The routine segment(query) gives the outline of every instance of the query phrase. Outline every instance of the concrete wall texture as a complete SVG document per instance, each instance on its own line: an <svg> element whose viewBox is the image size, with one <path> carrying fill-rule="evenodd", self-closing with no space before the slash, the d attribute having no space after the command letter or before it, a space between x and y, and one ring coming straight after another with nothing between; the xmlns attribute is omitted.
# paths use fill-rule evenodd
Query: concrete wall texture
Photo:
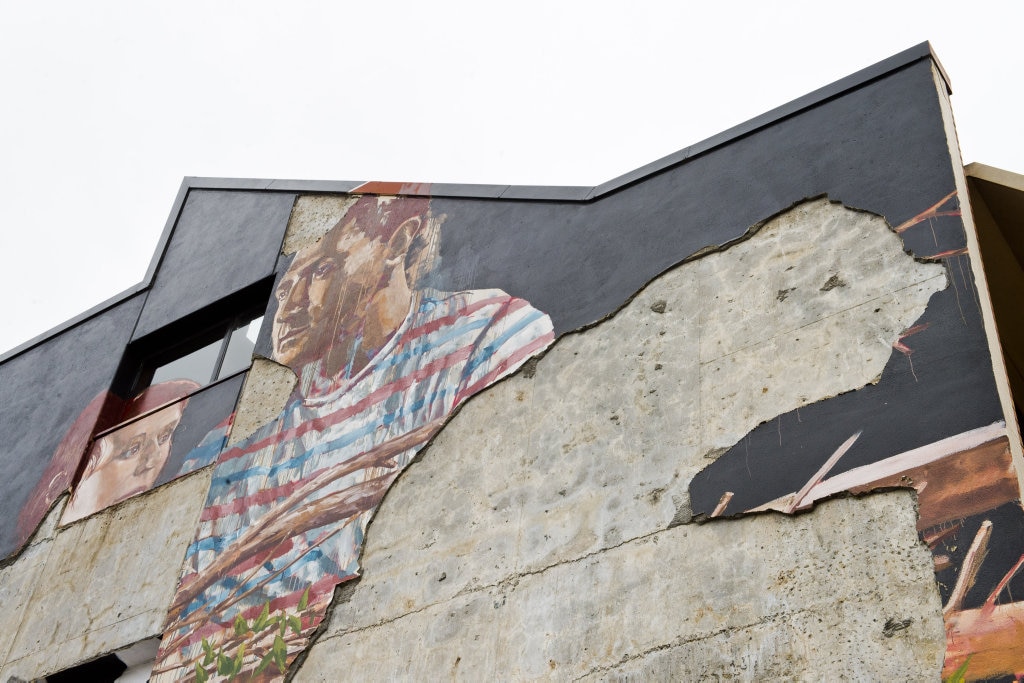
<svg viewBox="0 0 1024 683"><path fill-rule="evenodd" d="M72 391L49 431L25 441L24 400L0 408L0 474L22 467L37 488L3 509L8 518L40 522L27 540L9 522L0 570L0 681L27 681L60 672L153 638L161 638L151 680L834 680L1000 680L1024 669L1024 655L1014 641L1024 530L1018 483L1021 450L963 187L943 76L925 44L734 131L601 188L510 188L188 181L173 210L152 278L129 297L0 361L0 386L32 387L32 357L59 366L102 320L122 352ZM198 443L158 485L128 492L78 522L60 522L70 488L133 452L105 447L149 419L110 413L138 393L137 368L169 356L161 341L216 324L239 303L267 311L239 397L240 373L191 398L159 444ZM254 231L247 252L232 256L215 230ZM728 168L761 179L730 183ZM856 137L856 156L835 152ZM562 247L580 245L569 263Z"/></svg>
<svg viewBox="0 0 1024 683"><path fill-rule="evenodd" d="M303 670L315 681L344 677L353 656L359 669L412 680L441 672L469 680L492 678L672 677L687 671L699 676L830 678L838 673L877 679L936 676L942 660L943 628L927 550L916 540L913 499L903 493L834 502L800 518L761 517L704 525L691 524L687 486L709 455L785 409L857 388L875 379L889 354L890 338L921 314L931 293L947 285L938 265L914 263L882 220L819 199L784 213L739 245L680 266L650 284L612 318L582 333L564 337L540 360L531 378L521 372L466 405L390 493L372 525L363 559L364 575L335 613ZM779 277L791 264L804 281L778 302ZM857 285L822 292L820 288L837 271ZM898 637L886 637L884 626L889 619L913 621ZM835 339L856 336L850 355L838 353ZM731 305L721 300L725 281Z"/></svg>

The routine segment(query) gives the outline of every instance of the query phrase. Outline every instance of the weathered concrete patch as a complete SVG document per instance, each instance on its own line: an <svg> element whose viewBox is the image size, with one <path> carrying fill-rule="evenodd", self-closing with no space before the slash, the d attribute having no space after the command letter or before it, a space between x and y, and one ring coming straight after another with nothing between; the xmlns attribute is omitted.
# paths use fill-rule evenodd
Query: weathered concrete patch
<svg viewBox="0 0 1024 683"><path fill-rule="evenodd" d="M922 314L930 296L947 285L942 265L917 263L904 252L901 240L878 215L846 209L824 199L806 202L766 222L753 238L696 262L700 336L702 445L706 453L731 447L755 426L789 410L877 381L890 355L892 342Z"/></svg>
<svg viewBox="0 0 1024 683"><path fill-rule="evenodd" d="M6 661L8 653L17 636L23 621L31 618L26 612L36 588L36 583L45 566L53 544L48 538L26 547L22 552L15 563L0 571L0 604L3 610L3 617L0 621L0 661Z"/></svg>
<svg viewBox="0 0 1024 683"><path fill-rule="evenodd" d="M718 525L676 527L531 573L514 573L500 584L470 589L417 610L398 613L382 623L342 631L317 643L305 665L311 676L300 673L296 680L334 680L356 669L371 680L435 678L442 675L468 680L610 677L675 678L682 672L730 673L745 681L775 674L787 679L830 679L841 673L860 679L901 680L934 676L941 665L944 642L939 600L931 580L931 556L916 540L912 493L894 492L862 500L846 499L824 503L813 514L790 518L779 515L753 517ZM887 618L913 616L912 624L895 638L883 634ZM438 584L431 568L421 567L425 582ZM369 560L363 583L376 578Z"/></svg>
<svg viewBox="0 0 1024 683"><path fill-rule="evenodd" d="M29 549L16 563L4 571L3 586L9 586L10 577L19 577L33 589L26 602L22 596L22 619L4 619L2 628L14 630L14 636L0 630L0 644L11 642L0 675L0 681L16 675L27 679L61 670L160 633L167 607L175 590L186 546L191 540L210 480L209 471L188 476L59 530L55 537ZM11 583L11 591L18 592L17 584Z"/></svg>
<svg viewBox="0 0 1024 683"><path fill-rule="evenodd" d="M297 199L291 213L283 242L282 253L291 254L318 241L344 214L350 205L356 201L359 195L301 195Z"/></svg>
<svg viewBox="0 0 1024 683"><path fill-rule="evenodd" d="M281 414L297 382L297 377L291 369L272 361L261 358L255 358L249 371L238 402L228 444L232 445L245 439L259 428Z"/></svg>
<svg viewBox="0 0 1024 683"><path fill-rule="evenodd" d="M701 365L701 410L705 417L703 438L704 448L724 450L733 445L755 426L777 415L877 380L891 352L891 342L919 316L928 297L946 281L940 276L871 299L797 328L757 342Z"/></svg>

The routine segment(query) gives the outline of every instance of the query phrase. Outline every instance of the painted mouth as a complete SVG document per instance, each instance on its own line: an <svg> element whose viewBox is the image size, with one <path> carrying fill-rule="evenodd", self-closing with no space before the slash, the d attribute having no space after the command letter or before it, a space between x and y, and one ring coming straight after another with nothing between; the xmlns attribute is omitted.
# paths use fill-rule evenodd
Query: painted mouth
<svg viewBox="0 0 1024 683"><path fill-rule="evenodd" d="M287 332L278 336L276 345L279 350L283 350L298 343L300 338L305 336L306 331L310 328L306 325L301 327L289 327Z"/></svg>

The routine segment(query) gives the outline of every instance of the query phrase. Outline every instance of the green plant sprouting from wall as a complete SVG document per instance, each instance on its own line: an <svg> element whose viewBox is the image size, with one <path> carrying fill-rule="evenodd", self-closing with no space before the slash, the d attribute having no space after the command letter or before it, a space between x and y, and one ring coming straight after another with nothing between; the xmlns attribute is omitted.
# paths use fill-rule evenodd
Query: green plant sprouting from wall
<svg viewBox="0 0 1024 683"><path fill-rule="evenodd" d="M289 643L302 637L304 617L308 619L314 615L307 614L309 606L309 589L306 588L295 611L282 610L271 614L269 599L264 605L259 615L251 620L246 620L240 613L234 620L232 637L216 648L206 637L202 641L203 654L194 661L194 674L197 683L205 683L213 677L233 681L248 668L254 678L274 668L278 674L286 673Z"/></svg>

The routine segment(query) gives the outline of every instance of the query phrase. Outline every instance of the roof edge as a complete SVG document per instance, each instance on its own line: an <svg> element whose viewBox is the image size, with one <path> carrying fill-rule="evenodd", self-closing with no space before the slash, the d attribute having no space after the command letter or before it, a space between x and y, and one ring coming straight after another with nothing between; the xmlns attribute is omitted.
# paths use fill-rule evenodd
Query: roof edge
<svg viewBox="0 0 1024 683"><path fill-rule="evenodd" d="M684 162L691 158L727 144L876 80L926 58L935 64L950 94L950 80L929 42L925 41L699 142L593 187L398 182L384 181L329 181L186 177L189 189L251 190L256 189L274 191L342 193L400 194L404 196L423 196L457 198L574 202L592 201Z"/></svg>
<svg viewBox="0 0 1024 683"><path fill-rule="evenodd" d="M1016 173L1003 169L975 162L965 166L965 175L970 178L974 178L1010 188L1017 191L1024 192L1024 175Z"/></svg>
<svg viewBox="0 0 1024 683"><path fill-rule="evenodd" d="M0 355L0 364L28 350L147 289L154 279L189 191L193 189L327 193L369 192L395 186L402 190L401 194L454 198L562 202L589 202L625 188L680 164L691 158L723 146L885 76L926 58L931 59L944 81L948 93L952 93L949 78L929 43L925 41L704 140L596 186L537 186L525 185L397 183L372 181L340 181L234 178L187 176L183 179L146 274L140 283Z"/></svg>

